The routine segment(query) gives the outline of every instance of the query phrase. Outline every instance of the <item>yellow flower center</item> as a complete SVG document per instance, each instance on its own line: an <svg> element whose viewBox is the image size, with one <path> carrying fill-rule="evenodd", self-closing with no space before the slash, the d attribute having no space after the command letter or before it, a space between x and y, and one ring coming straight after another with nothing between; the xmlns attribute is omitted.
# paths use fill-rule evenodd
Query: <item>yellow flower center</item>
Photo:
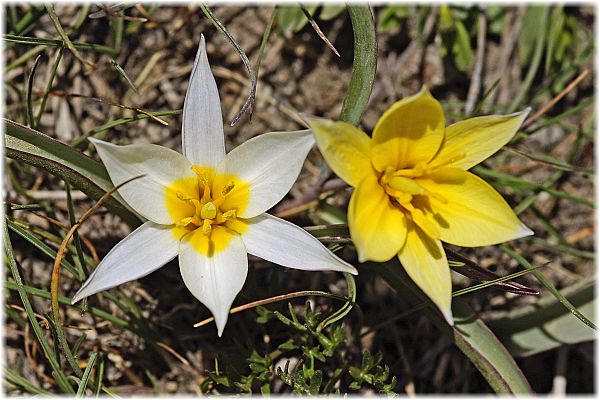
<svg viewBox="0 0 600 400"><path fill-rule="evenodd" d="M410 168L405 168L397 169L393 166L388 166L379 178L379 183L383 188L388 196L392 204L405 213L407 217L412 219L429 237L439 239L440 232L434 220L432 215L428 210L428 198L431 197L445 204L449 201L446 198L438 193L432 192L419 183L419 178L424 178L427 174L432 172L436 169L443 167L464 157L464 153L457 153L456 156L449 159L445 162L431 167L425 162L421 162Z"/></svg>
<svg viewBox="0 0 600 400"><path fill-rule="evenodd" d="M189 234L190 243L202 254L211 256L227 247L233 235L243 233L247 228L247 223L242 218L238 218L238 214L243 212L248 204L249 196L248 184L231 174L218 175L212 168L193 166L196 177L175 180L166 190L166 206L170 215L176 223L173 228L173 234L179 239Z"/></svg>

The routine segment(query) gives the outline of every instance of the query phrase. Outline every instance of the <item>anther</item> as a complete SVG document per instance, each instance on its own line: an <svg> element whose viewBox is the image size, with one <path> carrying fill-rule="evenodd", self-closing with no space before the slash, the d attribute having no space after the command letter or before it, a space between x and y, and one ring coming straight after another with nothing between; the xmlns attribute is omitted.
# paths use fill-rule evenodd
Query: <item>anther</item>
<svg viewBox="0 0 600 400"><path fill-rule="evenodd" d="M176 226L179 227L184 227L188 225L192 222L193 218L194 217L187 217L182 219L177 222L176 221Z"/></svg>
<svg viewBox="0 0 600 400"><path fill-rule="evenodd" d="M202 230L203 234L208 236L209 235L210 235L212 229L211 222L210 220L206 219L203 221Z"/></svg>
<svg viewBox="0 0 600 400"><path fill-rule="evenodd" d="M231 192L234 188L235 187L235 183L233 181L225 185L222 191L222 195L225 196Z"/></svg>
<svg viewBox="0 0 600 400"><path fill-rule="evenodd" d="M408 194L415 195L424 193L424 188L420 186L417 182L412 179L400 176L392 176L389 180L389 186L394 189Z"/></svg>

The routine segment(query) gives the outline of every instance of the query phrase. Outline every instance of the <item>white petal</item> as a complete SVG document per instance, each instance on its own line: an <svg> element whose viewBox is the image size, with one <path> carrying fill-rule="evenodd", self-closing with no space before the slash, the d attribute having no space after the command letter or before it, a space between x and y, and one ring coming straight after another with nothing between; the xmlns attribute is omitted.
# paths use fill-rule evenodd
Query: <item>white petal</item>
<svg viewBox="0 0 600 400"><path fill-rule="evenodd" d="M226 248L209 256L199 253L190 243L190 235L186 235L180 245L179 261L181 274L185 284L192 294L209 309L214 316L218 331L220 337L227 321L230 308L233 301L242 288L246 279L248 268L248 262L246 250L243 242L239 235L233 235Z"/></svg>
<svg viewBox="0 0 600 400"><path fill-rule="evenodd" d="M179 241L170 229L148 221L139 227L115 246L104 258L75 295L72 300L73 304L86 297L147 275L171 261L177 254L179 247Z"/></svg>
<svg viewBox="0 0 600 400"><path fill-rule="evenodd" d="M153 144L137 144L121 146L95 139L90 139L95 146L107 170L112 181L115 186L137 176L143 175L145 176L126 184L117 191L134 210L149 220L161 224L170 224L174 223L166 208L166 189L174 180L195 176L190 162L182 155L173 150Z"/></svg>
<svg viewBox="0 0 600 400"><path fill-rule="evenodd" d="M278 264L295 269L314 271L327 270L345 272L357 274L357 270L353 266L336 256L314 237L301 228L289 222L265 213L251 219L247 230L242 237L247 249L248 253Z"/></svg>
<svg viewBox="0 0 600 400"><path fill-rule="evenodd" d="M203 166L216 167L223 158L225 154L223 123L219 95L215 80L211 71L206 51L204 36L202 34L200 44L192 70L188 89L185 97L183 109L182 144L183 154L196 165Z"/></svg>
<svg viewBox="0 0 600 400"><path fill-rule="evenodd" d="M233 174L250 185L250 197L248 205L239 216L243 218L250 218L263 213L272 207L282 199L290 189L298 176L308 153L316 141L310 130L267 133L253 138L245 142L227 154L225 158L218 168L219 172Z"/></svg>

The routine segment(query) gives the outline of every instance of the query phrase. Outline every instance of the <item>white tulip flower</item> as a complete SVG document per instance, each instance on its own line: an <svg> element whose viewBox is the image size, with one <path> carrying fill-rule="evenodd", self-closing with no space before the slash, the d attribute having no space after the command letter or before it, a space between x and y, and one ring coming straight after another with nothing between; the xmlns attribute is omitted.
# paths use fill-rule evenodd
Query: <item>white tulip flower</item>
<svg viewBox="0 0 600 400"><path fill-rule="evenodd" d="M95 139L91 139L107 169L113 184L118 185L136 176L144 176L121 187L118 192L133 209L148 220L114 247L93 272L73 298L73 303L91 295L149 274L179 256L180 271L185 284L192 294L212 312L220 337L226 324L231 304L244 285L248 268L247 253L284 266L309 271L326 270L357 273L355 268L332 253L315 238L299 227L265 212L281 200L296 180L308 153L315 142L310 130L268 133L252 138L226 155L220 101L215 80L211 72L202 35L183 108L182 147L183 155L164 147L151 144L116 145Z"/></svg>

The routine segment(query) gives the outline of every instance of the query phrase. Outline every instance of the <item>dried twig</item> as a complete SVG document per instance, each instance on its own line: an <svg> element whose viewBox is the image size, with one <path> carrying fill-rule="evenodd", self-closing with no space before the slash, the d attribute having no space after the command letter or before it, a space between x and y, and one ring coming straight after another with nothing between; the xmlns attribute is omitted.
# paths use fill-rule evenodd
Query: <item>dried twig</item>
<svg viewBox="0 0 600 400"><path fill-rule="evenodd" d="M121 108L126 109L132 110L145 115L150 118L163 125L168 126L167 122L155 116L150 113L139 108L124 105L113 102L109 100L95 97L88 96L81 94L74 93L56 92L51 92L50 95L60 97L71 98L69 97L82 98L87 99L87 100L101 103Z"/></svg>
<svg viewBox="0 0 600 400"><path fill-rule="evenodd" d="M522 127L524 128L528 126L534 122L555 105L559 101L578 85L582 80L586 78L589 73L589 69L585 68L571 83L549 102L545 105L535 114L529 118L523 123Z"/></svg>
<svg viewBox="0 0 600 400"><path fill-rule="evenodd" d="M349 300L346 297L322 291L299 291L271 297L269 298L256 301L249 303L230 309L229 314L233 314L263 305L299 297L314 296L321 296L345 301ZM214 321L214 317L210 317L193 325L195 327L200 327Z"/></svg>
<svg viewBox="0 0 600 400"><path fill-rule="evenodd" d="M338 51L325 35L320 28L308 10L304 4L298 4L312 27L317 34L334 53L339 57L341 57Z"/></svg>

